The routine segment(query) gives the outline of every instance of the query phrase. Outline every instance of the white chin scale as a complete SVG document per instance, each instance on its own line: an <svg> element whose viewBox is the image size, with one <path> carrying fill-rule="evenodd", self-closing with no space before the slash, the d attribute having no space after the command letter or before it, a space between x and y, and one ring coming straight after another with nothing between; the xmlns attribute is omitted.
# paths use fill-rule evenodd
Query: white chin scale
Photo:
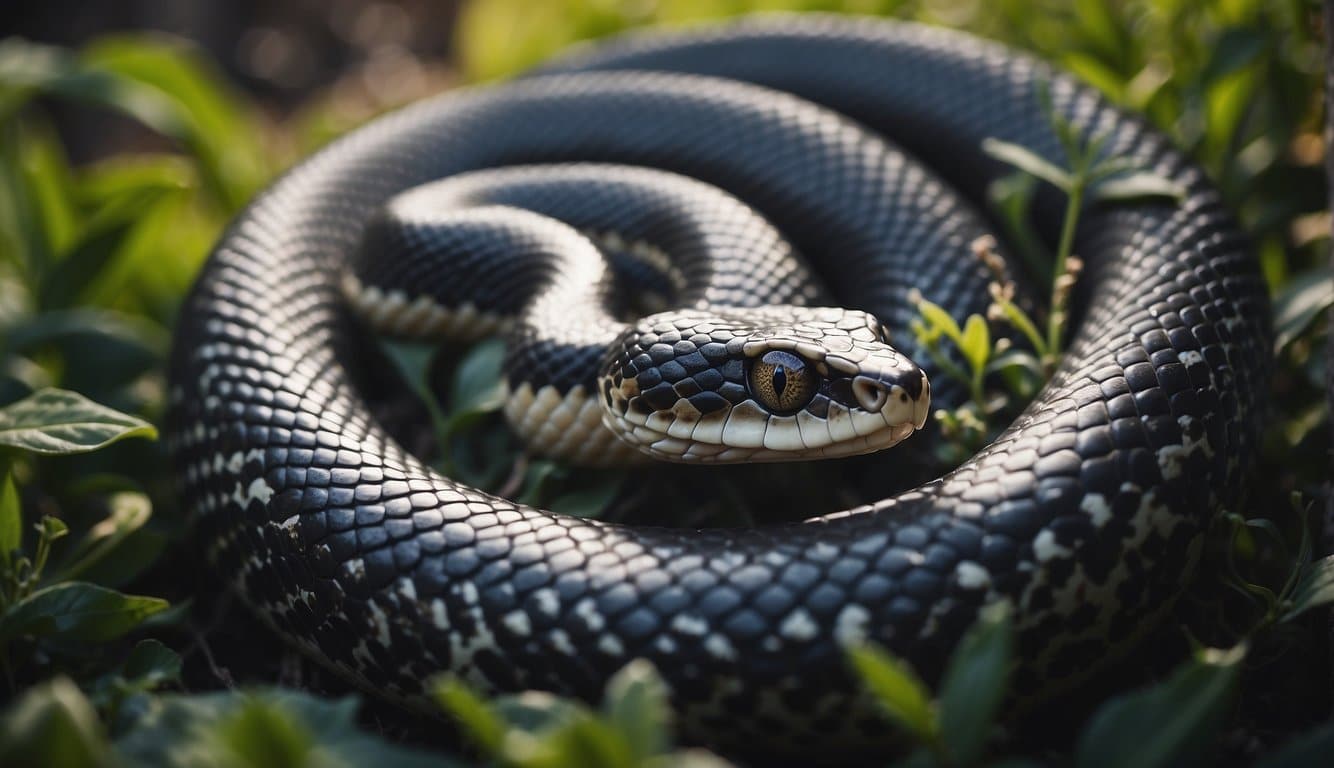
<svg viewBox="0 0 1334 768"><path fill-rule="evenodd" d="M602 423L627 443L660 460L692 463L777 462L843 457L879 451L896 445L925 423L929 406L925 398L909 402L890 401L879 412L851 409L831 400L825 419L803 411L787 416L772 415L750 399L718 414L703 415L656 412L644 415L628 411L621 418L603 410Z"/></svg>

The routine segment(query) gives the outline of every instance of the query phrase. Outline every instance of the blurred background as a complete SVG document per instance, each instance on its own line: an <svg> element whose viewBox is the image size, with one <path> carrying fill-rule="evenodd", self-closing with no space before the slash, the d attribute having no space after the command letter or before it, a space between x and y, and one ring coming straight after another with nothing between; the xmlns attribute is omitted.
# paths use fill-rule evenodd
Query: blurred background
<svg viewBox="0 0 1334 768"><path fill-rule="evenodd" d="M1208 170L1253 238L1275 301L1276 342L1271 425L1254 494L1238 501L1227 533L1210 550L1228 570L1261 585L1236 616L1232 606L1204 622L1217 638L1243 636L1278 614L1284 580L1310 556L1296 544L1306 519L1292 511L1322 499L1330 472L1330 434L1325 400L1327 323L1318 322L1334 298L1327 266L1330 226L1324 163L1321 4L1307 0L475 0L124 0L99 2L0 2L0 407L46 386L72 389L108 406L161 423L165 397L164 373L173 319L197 269L228 220L275 175L335 137L396 106L461 85L505 78L573 43L644 25L694 23L755 11L829 11L887 15L967 30L1031 52L1073 72L1164 130ZM255 680L316 687L320 673L270 644L234 604L210 602L219 590L198 567L161 443L134 441L94 455L27 462L17 470L27 509L56 510L77 532L105 516L107 488L134 488L158 512L118 539L107 565L86 576L102 585L168 597L183 607L164 636L185 660L187 690L228 686L248 664ZM1327 712L1328 694L1321 629L1255 638L1235 753L1246 754ZM71 668L39 654L19 665L19 686ZM103 674L108 661L90 660L90 674Z"/></svg>

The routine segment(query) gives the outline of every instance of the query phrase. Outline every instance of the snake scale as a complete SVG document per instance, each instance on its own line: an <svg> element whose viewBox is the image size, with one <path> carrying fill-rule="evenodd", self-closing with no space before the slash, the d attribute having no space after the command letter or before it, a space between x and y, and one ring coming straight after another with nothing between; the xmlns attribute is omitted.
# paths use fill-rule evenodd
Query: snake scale
<svg viewBox="0 0 1334 768"><path fill-rule="evenodd" d="M1267 296L1254 256L1205 175L1145 124L1047 65L968 35L923 26L843 17L755 18L683 32L636 34L580 51L511 84L461 89L374 121L292 169L244 210L221 238L182 309L171 362L169 443L213 565L277 632L370 692L411 703L431 676L445 670L487 690L548 689L596 699L610 675L635 656L651 659L666 679L686 731L697 738L768 748L880 742L886 731L847 674L843 646L866 638L883 644L932 679L984 604L1012 601L1020 645L1015 690L1029 695L1077 678L1165 614L1197 559L1204 526L1241 491L1260 427L1269 335ZM1085 136L1106 135L1106 151L1181 184L1184 199L1087 208L1076 241L1084 264L1067 352L1055 376L1000 438L945 476L888 499L793 524L698 530L630 526L573 518L499 499L442 476L404 448L371 413L365 393L388 374L369 368L353 305L412 331L431 311L360 283L378 272L472 305L434 317L434 325L480 328L533 281L500 241L545 253L555 239L587 252L652 249L678 236L689 256L665 273L704 273L705 286L678 293L691 301L815 304L800 266L746 266L757 251L800 254L855 321L809 308L802 317L843 338L835 352L812 350L780 319L765 320L787 344L716 373L709 365L744 346L726 316L685 330L659 322L607 355L646 399L667 377L700 420L721 402L792 406L876 409L921 396L910 362L883 381L846 361L881 356L884 338L919 362L908 296L914 288L958 317L986 310L988 276L968 248L990 226L981 211L987 185L1009 171L980 151L987 136L1018 144L1056 163L1064 156L1037 99L1043 81L1056 108ZM365 259L367 237L406 237L403 222L384 234L385 211L419 194L443 194L477 213L455 244L476 270L413 273L391 257ZM509 357L512 410L557 410L568 347L539 338ZM542 279L566 287L545 318L596 316L619 330L628 323L611 309L579 305L614 293L596 258L569 280L546 259ZM1053 238L1061 199L1038 197L1036 226ZM556 440L583 416L566 411L554 431L530 424L538 439ZM558 190L569 183L622 185L613 195ZM708 247L734 261L711 272L695 249ZM922 416L910 407L895 417L900 440ZM636 195L668 218L634 217ZM523 196L541 198L538 213L515 210ZM615 239L620 226L643 229L636 238ZM524 187L546 177L554 186L542 193ZM605 383L587 400L615 399ZM658 180L680 193L647 193Z"/></svg>

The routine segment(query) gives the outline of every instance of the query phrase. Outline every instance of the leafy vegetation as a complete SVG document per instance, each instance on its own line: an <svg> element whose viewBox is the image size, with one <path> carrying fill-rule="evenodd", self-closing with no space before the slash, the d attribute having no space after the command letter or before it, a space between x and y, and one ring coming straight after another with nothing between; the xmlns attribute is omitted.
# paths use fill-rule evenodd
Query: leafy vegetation
<svg viewBox="0 0 1334 768"><path fill-rule="evenodd" d="M442 755L433 739L377 721L368 702L257 684L277 680L343 691L296 661L297 675L263 633L235 629L256 652L225 657L229 624L247 621L240 609L210 597L220 586L198 577L194 543L175 503L171 473L154 428L163 418L165 360L173 317L198 266L227 220L279 169L362 118L327 109L319 98L287 120L274 123L228 84L206 57L183 41L135 35L101 38L75 51L17 39L0 41L0 685L0 764L326 765L492 763L523 766L726 765L720 757L675 747L664 689L650 667L633 664L614 679L600 708L533 693L487 702L456 681L440 681L436 698L468 738ZM1334 296L1326 266L1330 224L1322 169L1319 18L1314 4L1300 1L1030 0L954 3L937 0L550 0L471 0L463 7L456 46L465 77L482 80L508 76L572 43L649 23L685 23L753 10L823 10L879 13L965 28L1034 52L1075 73L1157 124L1207 168L1255 241L1274 295L1274 408L1255 489L1222 517L1208 539L1200 579L1162 639L1179 666L1145 660L1143 685L1080 713L1067 742L1033 747L1011 731L1006 702L1015 631L1004 608L988 613L956 651L936 692L903 663L871 647L850 650L850 664L892 724L915 746L909 765L1162 765L1259 762L1268 768L1310 764L1334 751L1324 607L1334 600L1334 558L1315 559L1313 508L1321 505L1331 436L1325 400L1327 312ZM613 517L643 501L626 493L620 477L526 459L496 426L498 346L485 344L460 357L389 344L385 349L431 409L444 466L473 483L572 513ZM940 416L958 456L986 439L1040 383L1060 351L1060 312L1030 318L997 281L990 317L954 318L923 303L920 334L960 353L958 375L973 394L971 408ZM1065 168L1050 167L1005 144L990 149L1020 171L992 189L994 219L1036 275L1049 275L1059 311L1063 276L1079 263L1068 236L1043 244L1015 226L1036 183L1053 183L1070 197L1067 232L1090 194L1172 194L1128 167L1098 165L1096 148L1071 142ZM145 127L135 150L72 164L52 116L72 112L87 120L129 119ZM730 481L708 486L726 509L745 509ZM749 522L715 515L701 501L701 522Z"/></svg>

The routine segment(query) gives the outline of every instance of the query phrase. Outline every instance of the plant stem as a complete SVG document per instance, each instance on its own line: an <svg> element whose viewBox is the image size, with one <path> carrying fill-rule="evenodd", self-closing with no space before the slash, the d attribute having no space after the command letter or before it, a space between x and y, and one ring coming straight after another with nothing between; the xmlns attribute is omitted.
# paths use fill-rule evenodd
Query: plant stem
<svg viewBox="0 0 1334 768"><path fill-rule="evenodd" d="M1061 286L1067 271L1067 263L1073 248L1074 237L1087 181L1085 169L1081 168L1074 174L1068 196L1052 277L1052 298L1048 321L1045 363L1050 367L1059 358L1070 290Z"/></svg>

